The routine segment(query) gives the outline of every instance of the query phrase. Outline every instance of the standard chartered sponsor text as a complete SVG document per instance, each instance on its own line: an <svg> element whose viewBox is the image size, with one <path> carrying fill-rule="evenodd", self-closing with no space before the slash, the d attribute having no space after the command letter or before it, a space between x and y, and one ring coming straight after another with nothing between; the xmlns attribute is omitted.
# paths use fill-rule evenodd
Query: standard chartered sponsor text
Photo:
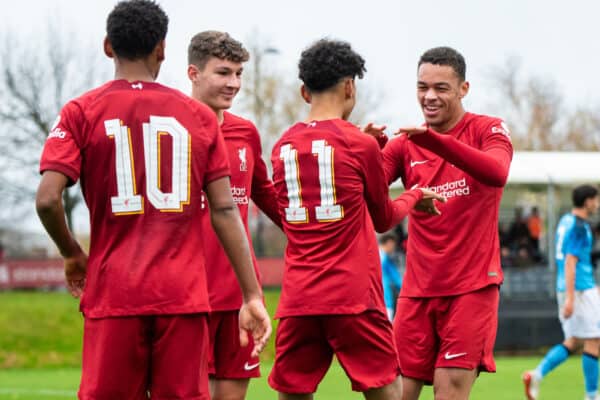
<svg viewBox="0 0 600 400"><path fill-rule="evenodd" d="M231 186L231 193L235 204L248 204L248 198L246 194L246 188L242 187Z"/></svg>
<svg viewBox="0 0 600 400"><path fill-rule="evenodd" d="M435 192L447 198L470 195L470 186L467 185L465 176L463 178L455 181L447 182L443 184L431 186L425 188Z"/></svg>

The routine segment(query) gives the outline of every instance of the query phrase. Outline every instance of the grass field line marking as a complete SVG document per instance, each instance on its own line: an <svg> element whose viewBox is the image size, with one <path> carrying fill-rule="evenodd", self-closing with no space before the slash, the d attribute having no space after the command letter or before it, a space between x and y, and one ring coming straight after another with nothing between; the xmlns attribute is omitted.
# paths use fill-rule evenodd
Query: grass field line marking
<svg viewBox="0 0 600 400"><path fill-rule="evenodd" d="M32 395L36 395L52 397L63 396L77 396L77 391L68 390L46 389L38 389L16 388L0 388L0 394L11 394Z"/></svg>

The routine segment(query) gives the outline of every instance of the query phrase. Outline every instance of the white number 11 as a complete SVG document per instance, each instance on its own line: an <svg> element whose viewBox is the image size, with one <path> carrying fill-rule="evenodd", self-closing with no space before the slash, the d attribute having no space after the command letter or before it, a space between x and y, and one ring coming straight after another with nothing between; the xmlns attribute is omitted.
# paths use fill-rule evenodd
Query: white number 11
<svg viewBox="0 0 600 400"><path fill-rule="evenodd" d="M320 194L321 205L315 207L315 211L316 219L320 222L330 222L339 220L343 218L343 207L336 203L336 195L333 164L334 154L334 150L332 146L326 144L326 140L316 140L312 142L312 153L317 157L317 161L319 172ZM308 222L308 216L307 209L302 206L302 193L300 180L297 150L293 148L289 143L280 148L280 158L284 164L285 179L287 190L289 204L285 211L286 220L291 223L304 223Z"/></svg>

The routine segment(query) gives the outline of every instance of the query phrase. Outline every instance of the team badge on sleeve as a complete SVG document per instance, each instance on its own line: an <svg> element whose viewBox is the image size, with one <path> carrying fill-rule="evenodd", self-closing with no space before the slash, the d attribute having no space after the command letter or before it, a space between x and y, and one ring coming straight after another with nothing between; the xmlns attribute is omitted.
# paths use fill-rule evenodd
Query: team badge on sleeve
<svg viewBox="0 0 600 400"><path fill-rule="evenodd" d="M50 129L47 139L55 138L64 139L66 135L66 132L65 132L59 128L58 128L61 118L60 114L55 120L53 124Z"/></svg>
<svg viewBox="0 0 600 400"><path fill-rule="evenodd" d="M492 126L491 130L493 134L494 133L498 133L502 134L508 138L510 139L510 131L508 127L504 121L502 121L499 126L497 125Z"/></svg>

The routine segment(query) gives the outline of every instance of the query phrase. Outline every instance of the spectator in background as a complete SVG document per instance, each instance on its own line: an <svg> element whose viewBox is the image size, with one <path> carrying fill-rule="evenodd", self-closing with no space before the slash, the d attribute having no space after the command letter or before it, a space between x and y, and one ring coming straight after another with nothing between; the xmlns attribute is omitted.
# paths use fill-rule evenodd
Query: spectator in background
<svg viewBox="0 0 600 400"><path fill-rule="evenodd" d="M541 235L542 227L542 221L539 212L538 207L534 206L532 209L527 221L527 225L529 234L529 238L531 250L531 254L534 260L538 262L541 261L541 255L539 245Z"/></svg>
<svg viewBox="0 0 600 400"><path fill-rule="evenodd" d="M530 243L529 236L529 231L527 223L523 217L523 211L521 207L515 208L515 213L514 218L510 225L508 235L509 245L512 251L516 251L524 245L529 247Z"/></svg>
<svg viewBox="0 0 600 400"><path fill-rule="evenodd" d="M392 233L385 233L379 237L379 253L382 269L382 280L386 310L390 320L393 320L395 308L395 303L396 295L400 290L402 283L402 278L395 263L394 264L393 258L396 247L397 237Z"/></svg>

